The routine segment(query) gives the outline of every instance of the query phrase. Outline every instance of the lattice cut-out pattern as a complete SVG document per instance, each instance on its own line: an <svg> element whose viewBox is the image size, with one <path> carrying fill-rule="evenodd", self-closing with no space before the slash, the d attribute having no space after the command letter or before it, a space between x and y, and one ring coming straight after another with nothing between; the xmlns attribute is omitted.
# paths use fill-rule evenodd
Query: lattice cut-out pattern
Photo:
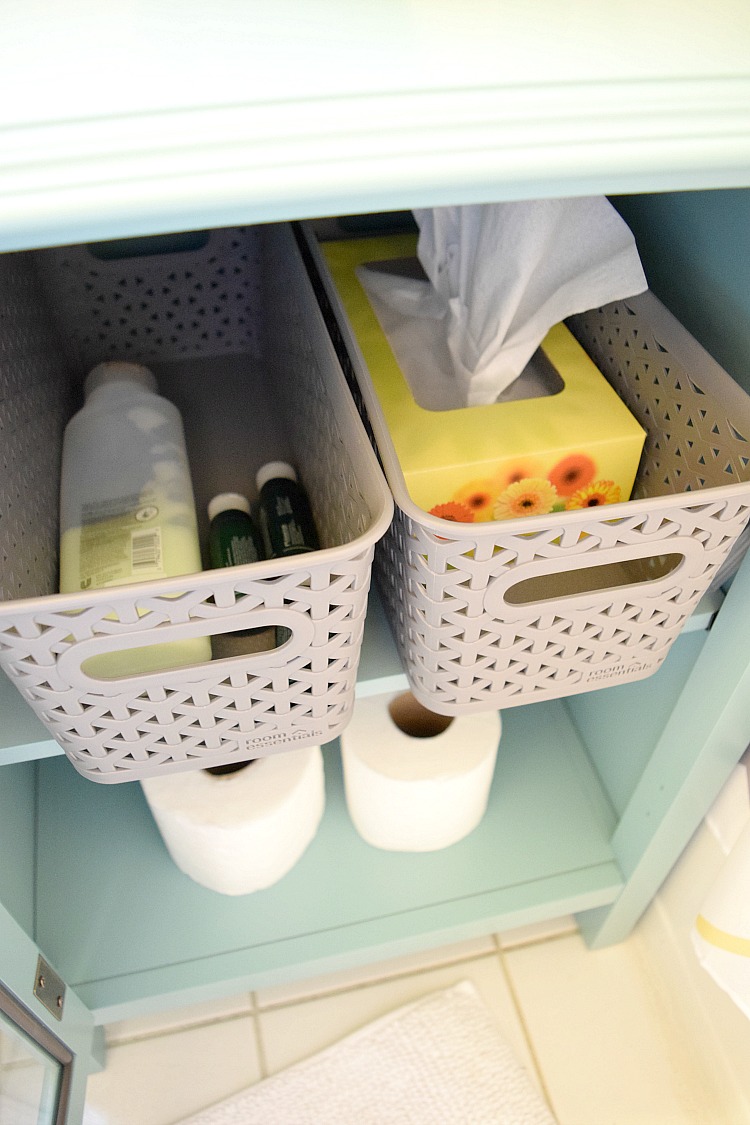
<svg viewBox="0 0 750 1125"><path fill-rule="evenodd" d="M478 542L439 538L399 510L389 533L376 550L376 571L402 659L414 691L425 704L444 714L505 707L573 694L649 676L660 666L669 648L750 516L750 490L743 496L671 510L667 519L643 511L644 502L633 502L631 516L613 521L576 521L586 538L581 550L572 553L566 544L569 514L531 542L525 534L495 534L496 556L477 563ZM511 574L514 583L549 566L550 575L561 560L572 573L583 557L601 564L615 562L623 554L620 586L520 605L508 604L503 597ZM634 551L638 558L685 555L675 572L649 582L647 565L633 560Z"/></svg>
<svg viewBox="0 0 750 1125"><path fill-rule="evenodd" d="M159 593L157 585L100 592L89 600L52 599L35 610L4 605L0 612L0 663L40 718L47 724L81 773L101 782L128 780L173 768L198 767L331 740L343 729L351 710L369 583L372 545L330 564L321 551L314 564L265 581L253 577L253 568L218 571L186 579L186 588L176 597ZM302 647L291 642L291 654L261 652L229 660L216 660L192 668L110 682L98 681L83 673L75 652L88 642L126 635L136 647L172 625L200 625L207 635L233 624L248 629L253 620L237 613L267 613L261 622L277 621L304 630Z"/></svg>
<svg viewBox="0 0 750 1125"><path fill-rule="evenodd" d="M59 468L63 427L71 411L70 380L64 367L61 345L55 334L32 262L27 254L0 255L0 476L0 599L28 597L54 592L57 579L57 539L59 496Z"/></svg>
<svg viewBox="0 0 750 1125"><path fill-rule="evenodd" d="M107 282L105 308L118 290L134 292L172 270L174 291L188 304L198 284L210 289L220 262L221 276L236 278L237 302L251 301L255 327L261 319L265 329L248 343L239 306L225 347L245 351L264 346L263 362L293 455L309 493L323 548L311 555L73 596L44 596L53 588L37 566L23 600L0 604L0 664L82 774L99 782L120 782L175 770L198 768L329 741L340 733L351 715L375 541L388 528L392 500L337 364L314 296L287 227L264 231L217 231L203 250L176 258L94 264L85 248L59 251L58 276L63 279L62 318L69 298L71 350L85 368L109 352L148 361L151 354L137 328L132 351L120 349L125 337L109 325L103 342L97 337L101 318L77 305L82 283L94 268ZM61 347L37 333L40 300L31 300L22 284L33 283L32 271L7 283L24 308L0 324L0 361L12 353L0 386L0 427L11 389L14 393L13 425L5 425L0 450L15 461L15 481L33 468L35 453L53 485L41 491L48 513L43 565L55 578L58 484L48 459L59 460L60 440L69 409L57 408L49 425L30 407L24 412L24 393L35 371L52 372L42 385L53 399ZM87 659L111 650L125 637L130 648L200 635L209 636L279 626L278 647L215 659L185 668L106 681L85 673ZM201 337L188 329L178 340L154 338L155 361L202 354ZM21 425L26 415L48 441L44 449ZM12 559L4 574L12 575L21 551L10 539L5 553ZM265 274L276 288L260 296L260 274ZM210 338L205 349L210 359L224 347ZM0 533L11 524L5 506L0 508ZM27 443L14 454L17 430ZM262 244L266 269L258 269Z"/></svg>
<svg viewBox="0 0 750 1125"><path fill-rule="evenodd" d="M259 310L259 237L252 229L226 229L210 232L204 245L188 250L112 260L98 259L87 246L70 246L40 254L40 273L67 344L71 361L85 371L105 358L128 359L148 363L233 353L257 353Z"/></svg>
<svg viewBox="0 0 750 1125"><path fill-rule="evenodd" d="M570 319L570 327L647 432L646 446L634 497L676 494L746 481L750 475L750 429L745 396L727 382L728 377L676 321L665 325L661 317L655 318L652 295L613 304ZM716 394L717 382L726 382L730 395Z"/></svg>
<svg viewBox="0 0 750 1125"><path fill-rule="evenodd" d="M456 526L421 516L397 481L390 481L398 509L391 530L376 550L376 570L399 651L415 694L428 707L445 714L511 706L578 693L649 676L660 666L679 631L732 549L750 517L750 401L650 293L572 319L574 332L649 433L633 501L590 513L568 513L529 520L528 529L516 522ZM585 591L585 572L593 565L615 565L601 588ZM514 600L509 591L528 578L536 579L535 593L525 601ZM580 592L556 593L560 570L580 579ZM680 565L662 566L665 555Z"/></svg>

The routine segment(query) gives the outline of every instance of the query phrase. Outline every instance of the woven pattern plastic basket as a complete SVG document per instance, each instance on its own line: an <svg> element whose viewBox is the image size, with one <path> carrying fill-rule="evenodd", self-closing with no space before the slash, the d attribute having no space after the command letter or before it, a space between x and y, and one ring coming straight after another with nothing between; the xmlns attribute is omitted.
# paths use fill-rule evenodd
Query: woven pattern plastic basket
<svg viewBox="0 0 750 1125"><path fill-rule="evenodd" d="M632 501L599 508L477 524L453 523L425 513L410 500L366 366L311 231L307 232L308 261L318 272L317 290L343 365L358 386L358 398L397 504L393 525L376 552L376 572L390 622L414 694L425 706L444 714L513 706L587 691L648 676L659 667L680 630L747 523L750 512L750 400L650 292L571 319L569 326L649 434Z"/></svg>
<svg viewBox="0 0 750 1125"><path fill-rule="evenodd" d="M62 306L53 309L33 283L23 305L23 318L39 327L35 334L8 327L4 343L5 417L23 406L22 395L13 392L13 373L30 366L47 377L47 398L55 404L56 427L46 414L38 421L56 438L46 448L30 443L46 461L50 483L44 487L14 444L7 461L15 507L36 513L37 542L22 564L24 582L13 582L0 609L0 664L82 774L102 783L132 780L174 769L198 768L330 740L342 730L351 714L375 541L389 525L393 504L345 383L288 228L213 234L204 247L184 253L102 263L80 248L35 256L35 265L45 270L47 294L63 290ZM56 473L61 431L70 411L70 398L62 395L61 350L79 361L79 378L97 355L119 354L154 365L159 361L200 363L203 356L240 356L237 390L257 380L272 389L273 407L312 502L323 549L310 555L76 595L56 596L50 590L50 558L56 558ZM289 630L280 647L194 666L116 680L95 679L81 667L95 654L202 635L216 635L268 626ZM240 441L229 442L251 456L253 411L239 401L228 409L239 414ZM5 520L3 554L16 559L26 550L24 528ZM11 308L18 292L17 263L0 257L0 269ZM203 411L212 411L213 383L210 363L203 381ZM241 304L229 314L226 300L211 300L215 289L231 289ZM55 340L51 314L71 332L66 341ZM108 308L130 305L125 326ZM192 299L203 290L200 317L191 317ZM159 307L149 306L148 289L162 299ZM227 317L235 338L226 342ZM194 480L202 465L193 463Z"/></svg>

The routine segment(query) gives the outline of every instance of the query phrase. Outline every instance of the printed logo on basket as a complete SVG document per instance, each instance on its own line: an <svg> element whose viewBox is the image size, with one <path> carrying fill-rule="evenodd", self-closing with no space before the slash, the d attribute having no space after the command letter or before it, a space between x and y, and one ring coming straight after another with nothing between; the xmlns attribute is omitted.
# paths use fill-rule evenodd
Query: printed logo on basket
<svg viewBox="0 0 750 1125"><path fill-rule="evenodd" d="M651 662L636 662L629 664L624 664L620 663L595 670L587 675L584 682L588 683L617 678L627 675L633 675L655 671L658 666L657 662L649 661Z"/></svg>
<svg viewBox="0 0 750 1125"><path fill-rule="evenodd" d="M295 732L289 735L281 733L264 735L253 738L246 739L245 744L246 749L255 749L264 748L316 738L322 737L324 731L320 730L306 732L302 731Z"/></svg>

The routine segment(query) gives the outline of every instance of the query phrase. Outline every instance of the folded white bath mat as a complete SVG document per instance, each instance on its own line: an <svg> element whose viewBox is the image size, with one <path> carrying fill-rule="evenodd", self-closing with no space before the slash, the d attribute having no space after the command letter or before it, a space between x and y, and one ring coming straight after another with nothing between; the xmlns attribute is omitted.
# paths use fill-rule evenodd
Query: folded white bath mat
<svg viewBox="0 0 750 1125"><path fill-rule="evenodd" d="M368 1025L332 1047L186 1120L181 1125L554 1125L554 1119L526 1073L494 1025L473 984L465 981L447 990L432 994Z"/></svg>

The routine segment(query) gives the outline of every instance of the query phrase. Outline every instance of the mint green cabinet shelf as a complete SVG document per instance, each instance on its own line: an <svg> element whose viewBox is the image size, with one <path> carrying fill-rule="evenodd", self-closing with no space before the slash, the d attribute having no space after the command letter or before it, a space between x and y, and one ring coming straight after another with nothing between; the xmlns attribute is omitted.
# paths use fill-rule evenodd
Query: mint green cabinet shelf
<svg viewBox="0 0 750 1125"><path fill-rule="evenodd" d="M0 765L8 765L16 762L29 761L62 753L62 749L50 736L48 731L30 708L26 705L13 685L3 674L0 678Z"/></svg>
<svg viewBox="0 0 750 1125"><path fill-rule="evenodd" d="M37 867L37 932L41 945L51 949L79 994L100 1019L118 1018L147 1001L167 1005L177 993L219 985L226 977L234 988L259 986L448 939L490 932L499 925L609 904L623 886L609 841L615 822L564 707L558 704L507 712L489 811L469 838L439 854L407 855L383 852L364 843L353 829L345 807L337 742L326 746L327 809L321 829L300 862L281 882L265 891L235 898L208 891L181 874L169 858L137 784L99 788L78 777L61 758L40 765ZM85 842L72 827L76 824L85 832Z"/></svg>
<svg viewBox="0 0 750 1125"><path fill-rule="evenodd" d="M480 826L457 846L427 855L392 854L369 847L354 831L345 806L337 742L325 747L327 806L322 828L300 862L281 882L261 893L234 898L207 891L182 874L170 860L138 784L100 787L79 776L62 755L5 767L0 777L8 807L0 837L8 848L22 826L25 843L13 881L0 890L39 944L99 1022L339 968L573 912L585 920L607 917L629 890L615 842L665 726L710 641L711 605L704 605L659 672L648 680L575 698L506 710L490 806ZM372 596L360 669L359 693L395 692L406 684L376 595ZM640 892L645 904L655 888L643 879ZM649 831L640 832L641 845L648 847ZM686 818L681 834L693 831Z"/></svg>

